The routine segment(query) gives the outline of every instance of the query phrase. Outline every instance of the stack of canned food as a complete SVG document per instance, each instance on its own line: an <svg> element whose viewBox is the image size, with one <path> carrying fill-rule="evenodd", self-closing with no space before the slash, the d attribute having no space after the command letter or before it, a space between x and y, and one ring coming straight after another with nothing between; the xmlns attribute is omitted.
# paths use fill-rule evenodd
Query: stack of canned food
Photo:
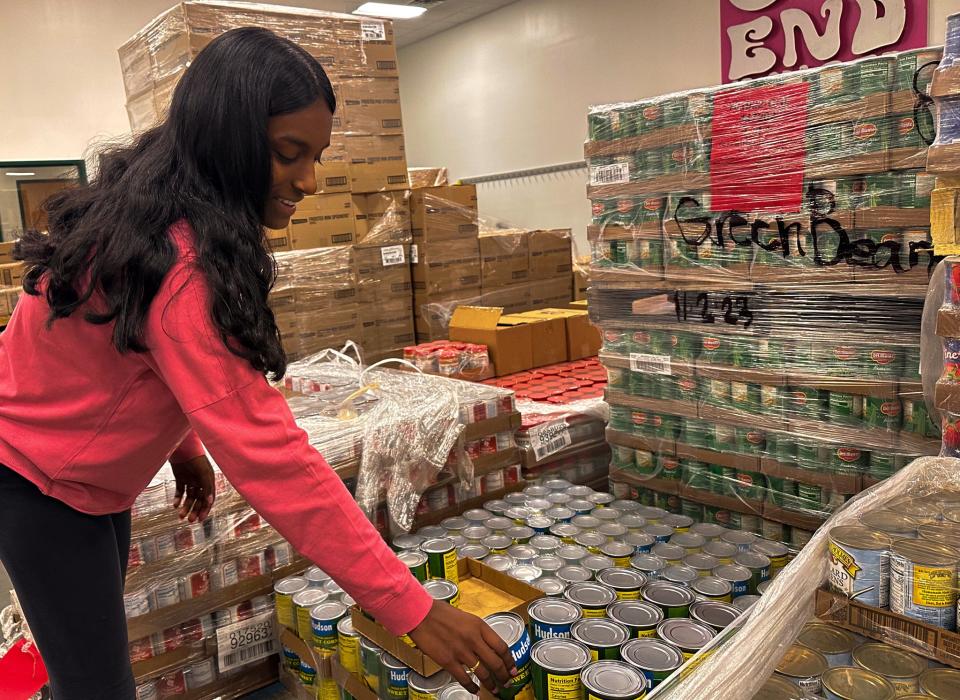
<svg viewBox="0 0 960 700"><path fill-rule="evenodd" d="M960 672L885 643L868 640L846 630L815 620L808 623L777 665L775 673L756 696L754 700L779 700L796 697L798 691L806 693L805 697L825 697L831 700L891 700L895 698L951 700L960 696Z"/></svg>
<svg viewBox="0 0 960 700"><path fill-rule="evenodd" d="M519 617L497 615L495 628L510 643L533 649L518 664L518 668L529 661L536 700L558 700L564 688L612 699L640 697L675 670L747 609L786 563L790 552L782 544L677 515L553 478L432 527L394 539L394 546L415 574L422 574L423 550L449 552L451 546L459 545L458 554L476 559L538 587L548 596L529 604L530 629L518 632ZM531 642L520 641L529 633Z"/></svg>
<svg viewBox="0 0 960 700"><path fill-rule="evenodd" d="M924 497L898 499L860 516L860 524L836 526L829 531L829 585L835 591L866 605L890 611L934 627L956 631L958 615L958 564L960 557L960 492L945 491Z"/></svg>

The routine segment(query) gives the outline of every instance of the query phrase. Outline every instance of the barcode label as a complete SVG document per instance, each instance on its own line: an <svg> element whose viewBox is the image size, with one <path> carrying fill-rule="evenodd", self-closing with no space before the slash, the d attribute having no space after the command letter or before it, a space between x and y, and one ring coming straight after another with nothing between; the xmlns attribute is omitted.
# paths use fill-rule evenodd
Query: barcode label
<svg viewBox="0 0 960 700"><path fill-rule="evenodd" d="M396 245L394 246L388 246L381 248L381 254L383 267L404 264L406 261L403 245Z"/></svg>
<svg viewBox="0 0 960 700"><path fill-rule="evenodd" d="M410 259L412 264L418 264L419 261L418 256L418 245L413 243L410 247Z"/></svg>
<svg viewBox="0 0 960 700"><path fill-rule="evenodd" d="M671 375L671 359L669 355L657 355L638 353L630 353L630 367L632 371L646 373L662 375Z"/></svg>
<svg viewBox="0 0 960 700"><path fill-rule="evenodd" d="M385 41L386 39L385 25L381 22L361 22L361 35L363 41Z"/></svg>
<svg viewBox="0 0 960 700"><path fill-rule="evenodd" d="M259 660L279 652L274 621L274 614L271 610L242 621L224 626L217 630L218 664L221 673Z"/></svg>
<svg viewBox="0 0 960 700"><path fill-rule="evenodd" d="M571 445L572 440L567 423L562 420L558 420L533 427L528 432L528 439L537 461L556 453Z"/></svg>
<svg viewBox="0 0 960 700"><path fill-rule="evenodd" d="M590 169L590 185L596 186L601 185L621 184L629 182L630 174L629 163L616 163L611 165L599 166L595 166Z"/></svg>

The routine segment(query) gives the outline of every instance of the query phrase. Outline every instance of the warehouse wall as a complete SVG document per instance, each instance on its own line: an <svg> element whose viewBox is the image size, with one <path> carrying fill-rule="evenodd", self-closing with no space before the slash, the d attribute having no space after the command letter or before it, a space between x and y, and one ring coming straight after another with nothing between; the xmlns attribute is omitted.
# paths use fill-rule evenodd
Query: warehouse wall
<svg viewBox="0 0 960 700"><path fill-rule="evenodd" d="M408 156L414 165L448 165L452 177L468 177L580 160L585 136L588 105L641 98L720 83L719 0L685 0L681 2L650 0L523 0L400 50L401 86ZM478 191L481 215L506 220L519 226L573 226L582 251L590 215L585 193L586 170L482 184ZM943 44L946 15L960 11L960 0L930 0L929 43Z"/></svg>

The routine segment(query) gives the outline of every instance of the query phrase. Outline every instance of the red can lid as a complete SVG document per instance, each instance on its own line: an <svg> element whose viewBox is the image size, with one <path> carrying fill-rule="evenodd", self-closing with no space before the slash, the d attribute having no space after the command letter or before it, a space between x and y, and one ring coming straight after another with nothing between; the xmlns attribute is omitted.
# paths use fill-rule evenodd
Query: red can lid
<svg viewBox="0 0 960 700"><path fill-rule="evenodd" d="M532 391L528 393L528 399L535 401L545 401L549 398L550 394L542 391Z"/></svg>
<svg viewBox="0 0 960 700"><path fill-rule="evenodd" d="M562 405L568 402L563 395L554 395L556 396L551 396L548 400L549 403L557 405Z"/></svg>

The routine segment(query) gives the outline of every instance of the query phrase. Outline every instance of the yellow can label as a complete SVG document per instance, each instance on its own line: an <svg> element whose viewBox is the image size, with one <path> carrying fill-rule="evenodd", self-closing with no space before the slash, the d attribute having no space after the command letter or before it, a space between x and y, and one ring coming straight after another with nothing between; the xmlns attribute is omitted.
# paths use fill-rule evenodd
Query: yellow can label
<svg viewBox="0 0 960 700"><path fill-rule="evenodd" d="M341 665L350 673L356 675L360 673L359 638L354 636L346 636L342 634L338 636L338 649Z"/></svg>
<svg viewBox="0 0 960 700"><path fill-rule="evenodd" d="M688 660L694 656L694 653L683 651L682 650L682 654L685 660Z"/></svg>
<svg viewBox="0 0 960 700"><path fill-rule="evenodd" d="M733 559L730 557L716 557L719 564L725 565L729 565L733 563Z"/></svg>
<svg viewBox="0 0 960 700"><path fill-rule="evenodd" d="M535 700L533 690L533 684L528 682L525 687L524 687L514 696L514 700Z"/></svg>
<svg viewBox="0 0 960 700"><path fill-rule="evenodd" d="M490 553L496 555L505 555L507 550L502 548L498 548L496 549L492 549L491 548Z"/></svg>
<svg viewBox="0 0 960 700"><path fill-rule="evenodd" d="M304 642L312 643L313 635L311 620L308 608L302 607L296 607L296 627L298 635Z"/></svg>
<svg viewBox="0 0 960 700"><path fill-rule="evenodd" d="M412 647L416 647L415 643L413 641L409 636L409 635L404 634L406 635L401 636L401 641L405 643L407 645Z"/></svg>
<svg viewBox="0 0 960 700"><path fill-rule="evenodd" d="M459 584L459 577L457 565L457 555L455 550L451 550L443 555L442 570L437 572L430 571L431 578L444 578L454 583Z"/></svg>
<svg viewBox="0 0 960 700"><path fill-rule="evenodd" d="M363 679L368 688L377 693L379 689L379 678L377 674L370 673L365 670L363 674Z"/></svg>
<svg viewBox="0 0 960 700"><path fill-rule="evenodd" d="M591 609L584 607L583 610L583 618L606 618L606 612L604 608Z"/></svg>
<svg viewBox="0 0 960 700"><path fill-rule="evenodd" d="M595 662L599 661L599 651L591 648L590 651L590 655L593 662Z"/></svg>
<svg viewBox="0 0 960 700"><path fill-rule="evenodd" d="M914 569L913 586L913 601L915 605L934 607L950 607L955 605L956 597L954 585L956 573L953 569L915 565Z"/></svg>
<svg viewBox="0 0 960 700"><path fill-rule="evenodd" d="M682 533L687 532L689 531L689 527L674 527L675 533Z"/></svg>
<svg viewBox="0 0 960 700"><path fill-rule="evenodd" d="M596 546L589 546L587 548L589 552L595 555L600 555L601 553L600 548Z"/></svg>
<svg viewBox="0 0 960 700"><path fill-rule="evenodd" d="M421 691L408 686L408 692L409 700L436 700L436 696L433 694Z"/></svg>
<svg viewBox="0 0 960 700"><path fill-rule="evenodd" d="M330 678L324 678L320 683L318 695L319 700L340 700L339 688L334 679Z"/></svg>
<svg viewBox="0 0 960 700"><path fill-rule="evenodd" d="M295 627L292 598L289 594L275 593L275 603L277 619L280 624L287 628L294 629Z"/></svg>
<svg viewBox="0 0 960 700"><path fill-rule="evenodd" d="M642 629L637 631L637 638L656 638L656 631L655 627L650 629Z"/></svg>
<svg viewBox="0 0 960 700"><path fill-rule="evenodd" d="M617 557L613 559L615 566L621 568L629 568L630 566L631 556L627 556L625 557Z"/></svg>
<svg viewBox="0 0 960 700"><path fill-rule="evenodd" d="M575 544L575 542L572 536L568 536L561 538L561 540L564 544Z"/></svg>
<svg viewBox="0 0 960 700"><path fill-rule="evenodd" d="M887 680L894 686L898 697L904 695L915 694L919 694L919 676L911 678L904 678L898 679L887 676Z"/></svg>
<svg viewBox="0 0 960 700"><path fill-rule="evenodd" d="M546 678L547 696L549 700L582 700L582 685L580 681L579 675L557 675L547 674Z"/></svg>
<svg viewBox="0 0 960 700"><path fill-rule="evenodd" d="M694 554L702 552L700 547L692 546L693 547L688 547L684 548L686 553L689 555L690 554Z"/></svg>
<svg viewBox="0 0 960 700"><path fill-rule="evenodd" d="M617 590L616 593L618 600L638 600L640 597L640 590Z"/></svg>

